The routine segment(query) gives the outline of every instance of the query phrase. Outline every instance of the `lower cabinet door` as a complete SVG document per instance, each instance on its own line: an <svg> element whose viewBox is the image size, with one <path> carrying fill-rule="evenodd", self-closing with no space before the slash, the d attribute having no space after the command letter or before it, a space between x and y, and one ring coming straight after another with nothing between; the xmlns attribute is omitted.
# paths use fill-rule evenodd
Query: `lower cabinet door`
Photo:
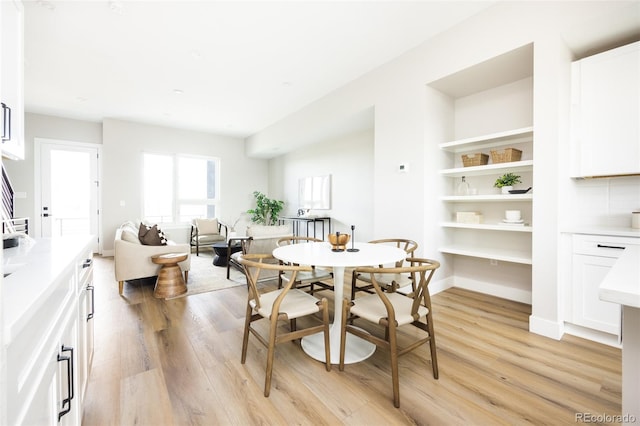
<svg viewBox="0 0 640 426"><path fill-rule="evenodd" d="M621 310L619 304L599 300L599 287L606 275L617 260L616 258L583 255L573 254L573 323L586 327L619 336L621 331Z"/></svg>

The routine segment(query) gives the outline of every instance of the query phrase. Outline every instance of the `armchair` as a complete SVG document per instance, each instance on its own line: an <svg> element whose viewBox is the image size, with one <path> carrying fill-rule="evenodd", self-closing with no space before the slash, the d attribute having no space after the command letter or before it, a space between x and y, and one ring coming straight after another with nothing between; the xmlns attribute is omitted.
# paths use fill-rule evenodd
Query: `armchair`
<svg viewBox="0 0 640 426"><path fill-rule="evenodd" d="M195 218L191 226L190 244L191 248L196 247L196 255L199 256L199 252L200 246L210 246L216 243L225 241L227 236L227 226L223 224L216 219L202 218Z"/></svg>

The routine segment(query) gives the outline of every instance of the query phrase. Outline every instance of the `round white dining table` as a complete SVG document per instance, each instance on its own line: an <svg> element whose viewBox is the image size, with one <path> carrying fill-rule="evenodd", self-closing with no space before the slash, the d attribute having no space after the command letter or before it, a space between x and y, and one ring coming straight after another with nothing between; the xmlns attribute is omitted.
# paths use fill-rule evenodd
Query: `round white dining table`
<svg viewBox="0 0 640 426"><path fill-rule="evenodd" d="M399 248L383 244L361 243L347 244L349 248L354 247L360 251L354 252L345 251L334 252L328 242L313 242L288 245L276 248L273 252L274 257L285 262L303 265L311 265L323 267L329 267L333 268L334 292L334 318L330 328L330 348L331 364L339 364L340 341L342 316L342 301L344 297L344 276L346 267L375 266L393 263L406 258L407 253ZM361 361L372 355L375 351L375 345L348 333L345 352L345 363L353 363ZM325 362L324 339L322 332L302 338L302 347L305 352L316 360Z"/></svg>

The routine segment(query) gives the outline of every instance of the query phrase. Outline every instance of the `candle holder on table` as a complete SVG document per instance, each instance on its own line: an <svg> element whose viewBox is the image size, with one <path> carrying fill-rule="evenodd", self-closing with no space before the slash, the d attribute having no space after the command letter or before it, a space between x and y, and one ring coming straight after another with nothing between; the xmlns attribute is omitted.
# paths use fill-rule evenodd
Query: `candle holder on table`
<svg viewBox="0 0 640 426"><path fill-rule="evenodd" d="M357 252L360 250L356 248L354 246L355 241L354 234L355 226L353 225L351 225L351 241L352 243L351 248L347 249L347 252Z"/></svg>

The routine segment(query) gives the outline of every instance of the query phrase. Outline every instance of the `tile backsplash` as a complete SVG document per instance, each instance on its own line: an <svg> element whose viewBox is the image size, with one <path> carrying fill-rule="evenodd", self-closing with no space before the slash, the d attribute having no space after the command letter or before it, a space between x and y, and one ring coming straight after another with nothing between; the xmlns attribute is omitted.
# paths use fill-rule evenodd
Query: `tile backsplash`
<svg viewBox="0 0 640 426"><path fill-rule="evenodd" d="M631 227L631 212L640 210L640 176L624 177L576 180L573 181L569 193L568 211L564 212L563 217L573 225L578 225L622 227Z"/></svg>

